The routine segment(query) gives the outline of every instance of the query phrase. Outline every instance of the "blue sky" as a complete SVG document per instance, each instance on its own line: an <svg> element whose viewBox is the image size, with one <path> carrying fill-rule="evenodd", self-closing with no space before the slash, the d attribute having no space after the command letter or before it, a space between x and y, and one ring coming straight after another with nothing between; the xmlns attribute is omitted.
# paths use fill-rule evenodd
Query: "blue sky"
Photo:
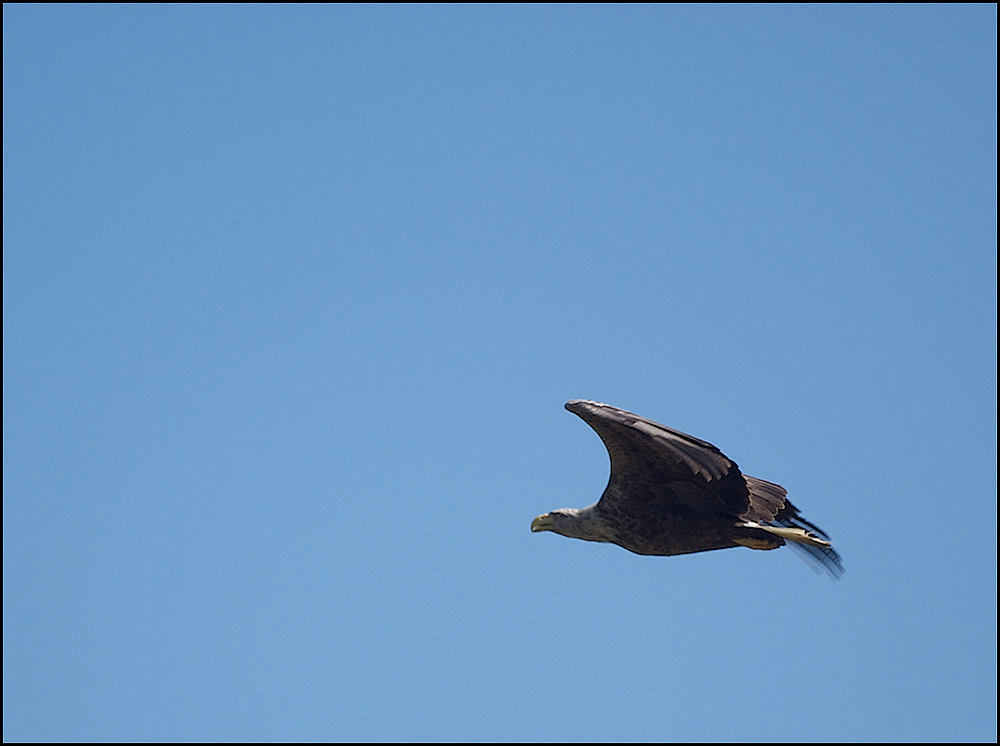
<svg viewBox="0 0 1000 746"><path fill-rule="evenodd" d="M932 6L4 6L4 735L6 740L996 740L996 5ZM792 552L736 549L670 558L638 557L618 548L528 532L535 514L596 501L606 482L609 462L597 435L561 406L570 398L605 400L715 443L748 473L783 484L804 515L831 534L847 567L839 583L815 574Z"/></svg>

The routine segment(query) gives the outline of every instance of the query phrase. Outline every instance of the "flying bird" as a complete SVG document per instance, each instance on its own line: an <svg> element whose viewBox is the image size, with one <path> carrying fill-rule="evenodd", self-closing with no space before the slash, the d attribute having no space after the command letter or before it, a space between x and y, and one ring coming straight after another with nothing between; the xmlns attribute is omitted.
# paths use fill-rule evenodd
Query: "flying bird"
<svg viewBox="0 0 1000 746"><path fill-rule="evenodd" d="M803 556L837 579L843 572L842 560L823 531L800 515L798 509L786 499L787 491L777 484L742 474L737 465L712 444L610 405L586 400L571 400L564 406L590 425L602 439L611 457L611 476L600 501L582 509L560 509L536 517L531 524L531 532L551 531L572 538L613 543L637 554L667 556L741 546L762 550L775 549L785 544L803 551Z"/></svg>

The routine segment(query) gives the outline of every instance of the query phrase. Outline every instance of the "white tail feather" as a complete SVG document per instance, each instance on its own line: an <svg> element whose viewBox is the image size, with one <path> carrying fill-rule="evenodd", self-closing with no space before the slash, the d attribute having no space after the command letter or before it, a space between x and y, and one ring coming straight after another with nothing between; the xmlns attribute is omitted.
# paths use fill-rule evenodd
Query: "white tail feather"
<svg viewBox="0 0 1000 746"><path fill-rule="evenodd" d="M819 547L823 548L832 546L830 542L819 538L813 534L801 528L795 528L779 527L752 522L746 522L742 524L744 527L760 529L777 536L785 540L814 547Z"/></svg>

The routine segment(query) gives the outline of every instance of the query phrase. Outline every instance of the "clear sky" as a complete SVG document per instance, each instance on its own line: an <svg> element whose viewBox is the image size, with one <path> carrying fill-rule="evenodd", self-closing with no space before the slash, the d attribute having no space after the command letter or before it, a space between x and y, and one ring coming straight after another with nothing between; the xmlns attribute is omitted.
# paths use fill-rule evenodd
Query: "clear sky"
<svg viewBox="0 0 1000 746"><path fill-rule="evenodd" d="M4 735L6 740L995 740L997 733L996 5L918 6L4 6ZM737 549L668 558L638 557L617 547L528 532L537 513L595 502L607 482L608 458L596 434L562 406L570 398L605 400L715 443L748 473L783 484L805 516L831 534L847 568L839 583L815 573L792 552Z"/></svg>

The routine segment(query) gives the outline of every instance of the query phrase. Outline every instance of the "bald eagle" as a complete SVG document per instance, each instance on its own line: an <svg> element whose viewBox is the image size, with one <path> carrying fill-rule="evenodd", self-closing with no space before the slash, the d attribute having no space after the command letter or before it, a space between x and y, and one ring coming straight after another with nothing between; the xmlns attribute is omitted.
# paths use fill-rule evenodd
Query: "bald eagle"
<svg viewBox="0 0 1000 746"><path fill-rule="evenodd" d="M531 532L551 531L572 538L613 543L637 554L666 556L742 546L765 551L787 544L803 551L805 557L837 579L844 571L841 559L822 530L804 518L786 498L787 490L776 484L742 474L736 464L711 444L632 413L595 401L571 400L564 406L589 424L602 439L611 457L611 478L599 502L581 509L560 509L536 517L531 523Z"/></svg>

